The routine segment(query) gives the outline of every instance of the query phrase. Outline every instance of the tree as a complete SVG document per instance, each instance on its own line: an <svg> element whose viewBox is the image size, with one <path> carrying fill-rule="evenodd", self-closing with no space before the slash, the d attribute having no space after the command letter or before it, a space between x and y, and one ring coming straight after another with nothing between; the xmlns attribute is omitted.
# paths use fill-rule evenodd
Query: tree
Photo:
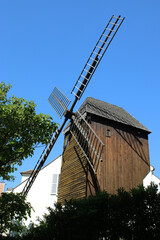
<svg viewBox="0 0 160 240"><path fill-rule="evenodd" d="M10 97L7 97L8 92L11 88L11 84L7 85L2 81L0 84L0 176L5 180L9 180L14 178L10 174L17 170L15 166L16 164L21 165L24 159L28 157L33 155L35 148L41 144L47 144L51 137L53 132L57 129L58 125L54 122L51 116L40 113L41 114L36 114L35 108L36 104L32 101L27 101L22 98L18 98L14 96Z"/></svg>
<svg viewBox="0 0 160 240"><path fill-rule="evenodd" d="M2 195L0 198L0 236L3 233L15 232L20 234L24 229L24 227L22 223L23 220L27 219L27 216L31 214L31 206L28 202L24 201L26 200L26 198L23 194L19 193L16 194L12 193L2 193Z"/></svg>

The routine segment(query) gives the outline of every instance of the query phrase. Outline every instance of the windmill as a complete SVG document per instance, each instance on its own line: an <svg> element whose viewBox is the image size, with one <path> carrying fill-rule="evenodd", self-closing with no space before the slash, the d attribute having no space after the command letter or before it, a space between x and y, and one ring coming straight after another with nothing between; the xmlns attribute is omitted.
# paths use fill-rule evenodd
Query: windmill
<svg viewBox="0 0 160 240"><path fill-rule="evenodd" d="M61 119L64 115L64 120L61 126L53 135L49 144L45 148L42 153L35 167L27 181L23 191L24 194L27 195L36 178L38 174L45 162L52 149L64 127L67 121L71 118L71 133L77 142L81 149L85 155L92 172L95 176L100 161L102 161L101 156L103 146L102 142L93 130L89 125L83 116L78 112L74 114L73 110L78 100L80 100L93 75L106 51L124 20L120 15L117 17L113 15L110 19L107 25L101 35L86 63L80 75L71 92L75 97L75 99L72 104L68 111L68 107L71 101L56 87L55 87L50 96L48 100ZM98 184L97 189L98 191Z"/></svg>

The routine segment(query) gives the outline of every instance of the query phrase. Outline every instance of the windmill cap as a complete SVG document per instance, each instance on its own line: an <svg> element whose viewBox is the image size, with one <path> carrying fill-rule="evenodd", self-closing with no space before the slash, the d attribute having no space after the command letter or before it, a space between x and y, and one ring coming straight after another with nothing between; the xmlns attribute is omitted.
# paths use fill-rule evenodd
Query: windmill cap
<svg viewBox="0 0 160 240"><path fill-rule="evenodd" d="M80 113L82 114L87 112L110 120L117 122L143 130L149 133L151 133L151 131L149 130L142 124L131 115L125 110L121 107L119 107L103 101L90 97L89 98L88 96L79 109Z"/></svg>

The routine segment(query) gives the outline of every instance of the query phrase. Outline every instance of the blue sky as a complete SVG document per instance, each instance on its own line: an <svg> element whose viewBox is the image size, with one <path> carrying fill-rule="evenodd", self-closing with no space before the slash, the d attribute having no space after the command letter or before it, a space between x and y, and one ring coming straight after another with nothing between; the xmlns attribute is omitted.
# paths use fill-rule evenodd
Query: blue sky
<svg viewBox="0 0 160 240"><path fill-rule="evenodd" d="M114 0L110 1L104 0L86 0L76 1L70 0L66 1L42 0L0 0L0 80L13 85L12 89L9 93L29 100L33 100L37 105L37 113L51 114L56 122L62 123L50 105L47 100L55 85L72 100L75 99L70 93L82 69L105 26L113 14L125 17L125 20L102 60L94 75L81 100L77 105L75 111L82 103L86 97L90 96L122 107L153 132L149 136L150 162L156 169L155 173L160 177L160 156L159 151L160 145L159 141L160 131L159 123L160 115L159 105L160 101L160 19L159 15L160 9L160 0L136 0L132 1L124 0ZM20 172L33 168L37 161L40 154L43 149L38 149L34 157L26 159L23 164L14 175L16 179L15 182L6 182L6 187L15 187L21 180ZM61 136L51 153L46 163L47 163L62 153L63 136Z"/></svg>

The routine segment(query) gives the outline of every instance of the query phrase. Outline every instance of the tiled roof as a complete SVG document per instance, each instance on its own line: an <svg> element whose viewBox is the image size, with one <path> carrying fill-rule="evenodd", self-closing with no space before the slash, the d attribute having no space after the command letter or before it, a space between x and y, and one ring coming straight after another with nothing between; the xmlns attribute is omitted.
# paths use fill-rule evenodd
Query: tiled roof
<svg viewBox="0 0 160 240"><path fill-rule="evenodd" d="M89 97L83 102L79 110L82 114L86 112L100 116L108 119L111 120L122 123L126 125L132 126L139 129L147 131L149 134L150 132L150 130L149 130L137 120L126 111L122 108L105 102Z"/></svg>

